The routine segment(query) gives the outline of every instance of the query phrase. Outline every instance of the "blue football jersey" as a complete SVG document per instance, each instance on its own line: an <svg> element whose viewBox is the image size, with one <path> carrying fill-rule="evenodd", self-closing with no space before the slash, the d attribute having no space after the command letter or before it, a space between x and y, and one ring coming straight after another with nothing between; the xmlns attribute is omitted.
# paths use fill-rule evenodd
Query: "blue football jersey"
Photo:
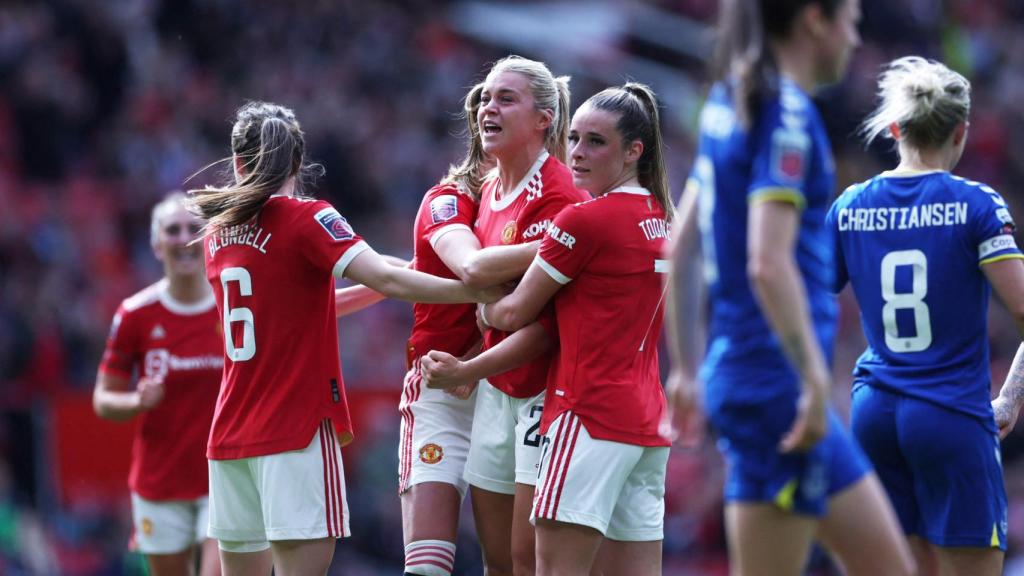
<svg viewBox="0 0 1024 576"><path fill-rule="evenodd" d="M835 201L826 218L837 252L835 292L850 282L861 308L861 320L869 345L857 362L854 372L855 381L931 402L991 421L989 355L987 336L987 311L991 290L980 266L1003 259L1023 257L1012 236L1015 226L1003 198L991 187L942 172L902 174L885 173L848 189Z"/></svg>
<svg viewBox="0 0 1024 576"><path fill-rule="evenodd" d="M763 201L790 201L801 210L795 257L804 280L816 334L826 355L830 357L835 330L836 304L830 289L834 282L833 245L824 224L834 185L834 166L830 145L819 114L811 98L792 82L783 79L778 96L764 99L754 123L747 129L737 120L730 84L721 82L713 87L701 115L699 149L687 186L699 188L698 208L704 255L704 276L709 289L710 313L708 348L700 377L707 383L709 407L723 403L750 403L799 392L799 381L755 300L747 275L747 232L749 203Z"/></svg>

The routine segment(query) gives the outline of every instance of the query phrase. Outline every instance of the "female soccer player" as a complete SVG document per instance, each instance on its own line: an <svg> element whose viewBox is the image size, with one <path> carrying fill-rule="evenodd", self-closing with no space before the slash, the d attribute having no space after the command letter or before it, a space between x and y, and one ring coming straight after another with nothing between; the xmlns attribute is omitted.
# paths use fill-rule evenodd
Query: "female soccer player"
<svg viewBox="0 0 1024 576"><path fill-rule="evenodd" d="M561 209L588 197L574 187L564 162L570 98L567 78L554 78L544 64L512 55L494 64L483 83L477 120L484 151L495 160L495 174L484 182L474 231L483 247L512 246L539 240ZM532 573L534 565L534 535L529 520L540 450L539 428L550 353L526 365L479 383L465 477L471 487L474 515L488 575L503 575ZM480 274L485 270L520 274L531 261L533 246L523 251L512 251L510 258L471 261L470 273ZM484 350L494 346L508 334L491 328L484 333Z"/></svg>
<svg viewBox="0 0 1024 576"><path fill-rule="evenodd" d="M215 541L207 537L208 481L205 447L213 416L223 363L221 340L213 295L205 279L200 245L192 243L202 224L184 208L185 195L179 192L170 194L152 209L151 242L155 255L163 264L165 278L123 301L115 315L97 377L93 400L95 412L101 417L113 420L125 420L138 416L129 477L133 516L133 540L138 550L145 554L151 572L156 576L194 574L196 543L200 544L201 576L218 575L220 566ZM132 373L137 371L139 378L134 390L131 386Z"/></svg>
<svg viewBox="0 0 1024 576"><path fill-rule="evenodd" d="M836 238L836 292L849 281L860 305L868 347L855 364L851 427L875 467L891 499L924 574L987 576L1001 574L1006 541L1007 504L999 452L999 435L1010 431L1023 398L1024 380L1011 378L996 401L991 404L987 318L991 282L1024 331L1024 258L1012 237L1015 225L1001 196L988 186L951 175L966 145L970 99L969 81L941 64L915 56L894 60L880 77L880 104L863 125L868 143L883 135L897 142L900 161L896 169L848 188L830 209L827 221ZM1020 354L1013 373L1020 374Z"/></svg>
<svg viewBox="0 0 1024 576"><path fill-rule="evenodd" d="M300 185L305 164L303 134L291 110L274 104L253 101L238 110L231 137L236 182L227 186L194 191L193 209L208 222L204 245L208 280L212 283L224 327L225 370L207 453L210 463L210 534L218 539L225 574L269 573L271 557L264 552L269 547L276 571L286 574L324 574L331 563L336 538L348 536L349 528L340 447L352 437L337 351L333 277L346 277L392 298L443 303L469 302L487 299L491 293L467 289L464 284L389 265L360 238L331 204L302 197Z"/></svg>
<svg viewBox="0 0 1024 576"><path fill-rule="evenodd" d="M707 410L728 463L725 520L732 567L737 574L794 575L801 573L813 540L818 537L852 575L912 573L914 562L882 488L861 451L826 404L831 380L829 366L836 316L834 297L830 294L833 253L824 218L832 193L834 174L829 141L811 96L819 86L839 80L858 41L859 0L779 0L770 2L727 2L722 9L719 82L714 86L702 113L699 150L681 206L681 225L675 250L676 269L687 270L699 220L711 309L709 340L700 379L706 383ZM692 354L678 354L670 392L681 419L692 410L697 378ZM679 293L673 296L682 317L697 280L693 274L674 276ZM694 322L686 322L674 341L689 344L697 340Z"/></svg>
<svg viewBox="0 0 1024 576"><path fill-rule="evenodd" d="M483 322L511 331L532 322L553 298L560 352L548 379L543 423L544 447L533 511L537 536L537 570L539 574L588 574L596 561L601 570L616 574L660 575L664 506L664 481L669 442L657 432L666 405L658 371L657 348L662 319L663 274L667 267L661 256L668 237L670 210L656 99L646 86L631 83L602 91L585 102L573 117L569 135L573 183L597 197L563 210L550 225L534 262L513 294L481 309Z"/></svg>

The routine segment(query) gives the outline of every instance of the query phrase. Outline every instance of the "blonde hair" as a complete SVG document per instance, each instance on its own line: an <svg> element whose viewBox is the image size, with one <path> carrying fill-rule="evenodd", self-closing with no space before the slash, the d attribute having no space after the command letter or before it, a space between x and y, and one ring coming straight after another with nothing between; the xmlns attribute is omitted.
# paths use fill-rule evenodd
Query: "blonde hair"
<svg viewBox="0 0 1024 576"><path fill-rule="evenodd" d="M861 132L868 145L879 136L894 138L888 129L893 124L897 125L906 142L915 148L922 149L939 147L948 140L956 126L967 119L970 108L970 84L963 76L940 63L915 56L910 56L895 60L887 65L880 77L878 94L880 102L876 110L862 123Z"/></svg>
<svg viewBox="0 0 1024 576"><path fill-rule="evenodd" d="M546 131L544 145L548 152L563 163L567 162L567 154L571 96L568 76L554 77L544 63L527 59L516 55L511 55L496 62L487 76L491 76L504 72L514 72L522 75L528 80L531 93L537 110L552 110L552 122Z"/></svg>
<svg viewBox="0 0 1024 576"><path fill-rule="evenodd" d="M484 151L477 120L477 115L481 102L481 96L484 84L481 82L472 87L465 96L462 115L466 122L466 128L464 134L467 139L467 150L464 158L458 166L454 164L449 167L447 175L442 179L441 184L453 183L463 192L478 200L481 187L489 161Z"/></svg>
<svg viewBox="0 0 1024 576"><path fill-rule="evenodd" d="M176 190L169 193L154 206L151 213L150 241L152 246L156 246L159 236L161 222L168 214L179 208L187 208L187 198L184 192Z"/></svg>
<svg viewBox="0 0 1024 576"><path fill-rule="evenodd" d="M296 175L295 196L301 196L302 175L318 166L304 164L304 134L291 109L279 105L263 102L249 102L238 109L230 140L233 154L241 163L238 181L222 187L208 187L198 190L189 190L188 209L207 222L202 234L246 223L256 215L271 195L280 190L289 178Z"/></svg>

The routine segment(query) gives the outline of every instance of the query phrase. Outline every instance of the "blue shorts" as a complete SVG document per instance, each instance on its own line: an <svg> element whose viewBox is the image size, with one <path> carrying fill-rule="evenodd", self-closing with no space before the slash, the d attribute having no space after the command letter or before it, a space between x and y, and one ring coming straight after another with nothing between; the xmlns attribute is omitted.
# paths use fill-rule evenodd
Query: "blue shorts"
<svg viewBox="0 0 1024 576"><path fill-rule="evenodd" d="M796 414L796 398L787 395L765 403L709 406L709 416L719 435L718 445L726 460L727 472L724 494L726 502L752 502L773 503L784 511L819 517L826 513L828 499L862 478L871 468L864 454L832 410L828 409L828 431L825 438L807 452L785 454L779 451L778 444L791 426Z"/></svg>
<svg viewBox="0 0 1024 576"><path fill-rule="evenodd" d="M852 430L874 465L906 533L919 536L933 544L944 547L1006 548L1007 502L1003 479L998 435L978 419L928 402L858 383L852 392Z"/></svg>

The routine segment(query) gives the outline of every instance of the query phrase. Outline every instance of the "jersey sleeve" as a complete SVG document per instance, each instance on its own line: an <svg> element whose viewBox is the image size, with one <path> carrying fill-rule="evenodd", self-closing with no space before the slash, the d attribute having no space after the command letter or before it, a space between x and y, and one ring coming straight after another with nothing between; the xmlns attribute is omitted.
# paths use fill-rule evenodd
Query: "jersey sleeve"
<svg viewBox="0 0 1024 576"><path fill-rule="evenodd" d="M99 368L100 372L127 378L131 377L133 369L139 358L139 352L130 316L122 305L114 315Z"/></svg>
<svg viewBox="0 0 1024 576"><path fill-rule="evenodd" d="M477 209L477 205L468 194L458 193L454 188L446 187L432 193L428 198L426 209L422 215L421 232L422 237L433 247L444 234L456 230L465 230L471 232Z"/></svg>
<svg viewBox="0 0 1024 576"><path fill-rule="evenodd" d="M315 268L329 271L333 270L335 275L340 277L349 263L360 253L369 248L365 241L357 235L344 217L340 215L336 209L325 201L314 201L305 209L300 217L299 225L300 235L303 239L302 253L312 263Z"/></svg>
<svg viewBox="0 0 1024 576"><path fill-rule="evenodd" d="M833 280L831 288L832 292L838 294L845 286L849 279L847 267L845 260L838 223L837 215L842 197L832 204L826 215L826 231L829 236L829 240L833 247L833 255L834 271Z"/></svg>
<svg viewBox="0 0 1024 576"><path fill-rule="evenodd" d="M984 194L971 194L972 201L969 205L970 221L970 229L972 233L972 244L978 247L978 266L1012 258L1024 258L1013 236L1016 226L1006 203L998 192L985 184L977 185Z"/></svg>
<svg viewBox="0 0 1024 576"><path fill-rule="evenodd" d="M774 201L790 202L801 210L806 204L804 193L806 177L812 162L813 142L809 128L814 117L807 108L808 102L784 88L777 101L766 103L756 129L752 132L753 160L748 198L749 202Z"/></svg>
<svg viewBox="0 0 1024 576"><path fill-rule="evenodd" d="M595 233L595 228L589 221L587 208L590 204L569 206L555 217L542 241L535 261L548 275L561 284L565 285L572 281L600 249L600 235Z"/></svg>

